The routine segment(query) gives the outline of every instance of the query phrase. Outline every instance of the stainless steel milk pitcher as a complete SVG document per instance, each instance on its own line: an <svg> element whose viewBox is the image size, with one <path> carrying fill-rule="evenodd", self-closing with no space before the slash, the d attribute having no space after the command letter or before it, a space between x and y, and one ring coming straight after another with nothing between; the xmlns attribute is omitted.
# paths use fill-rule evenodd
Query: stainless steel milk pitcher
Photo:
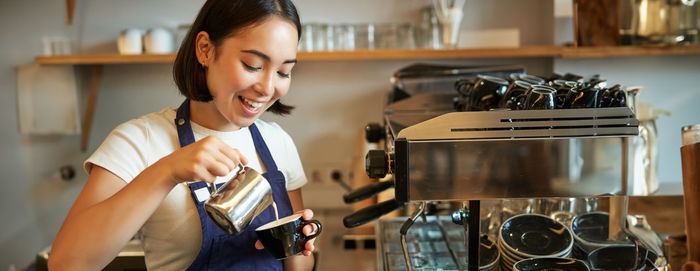
<svg viewBox="0 0 700 271"><path fill-rule="evenodd" d="M249 167L245 167L239 164L236 174L213 193L209 199L205 202L204 208L208 216L223 230L229 234L241 233L258 214L273 203L271 187L266 179L257 171Z"/></svg>

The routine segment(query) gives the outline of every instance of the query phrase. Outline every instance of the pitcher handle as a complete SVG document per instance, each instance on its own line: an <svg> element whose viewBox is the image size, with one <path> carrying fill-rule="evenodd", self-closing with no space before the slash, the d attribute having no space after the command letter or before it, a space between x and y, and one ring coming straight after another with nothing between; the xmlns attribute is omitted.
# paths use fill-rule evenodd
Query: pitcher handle
<svg viewBox="0 0 700 271"><path fill-rule="evenodd" d="M241 165L243 164L239 162L234 170L236 170L236 173L234 177L232 178L235 178L241 174L245 173L245 166ZM218 191L214 182L210 183L209 184L209 185L211 192L212 195L216 194Z"/></svg>

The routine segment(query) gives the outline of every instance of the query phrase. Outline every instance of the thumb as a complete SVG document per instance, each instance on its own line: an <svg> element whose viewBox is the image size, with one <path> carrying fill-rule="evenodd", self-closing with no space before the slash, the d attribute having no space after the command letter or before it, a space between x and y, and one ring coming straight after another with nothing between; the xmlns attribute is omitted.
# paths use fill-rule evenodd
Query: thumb
<svg viewBox="0 0 700 271"><path fill-rule="evenodd" d="M264 247L260 241L258 239L255 244L255 248L259 250L265 249L264 248Z"/></svg>

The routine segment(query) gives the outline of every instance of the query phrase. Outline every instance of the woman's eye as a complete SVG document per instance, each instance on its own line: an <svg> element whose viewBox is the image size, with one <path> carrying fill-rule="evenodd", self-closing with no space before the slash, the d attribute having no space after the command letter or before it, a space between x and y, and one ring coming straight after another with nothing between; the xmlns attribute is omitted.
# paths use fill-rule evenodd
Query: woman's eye
<svg viewBox="0 0 700 271"><path fill-rule="evenodd" d="M277 72L280 77L284 78L288 78L290 77L290 73L287 73Z"/></svg>
<svg viewBox="0 0 700 271"><path fill-rule="evenodd" d="M262 68L256 67L254 67L249 65L244 62L241 62L247 70L252 71L258 71Z"/></svg>

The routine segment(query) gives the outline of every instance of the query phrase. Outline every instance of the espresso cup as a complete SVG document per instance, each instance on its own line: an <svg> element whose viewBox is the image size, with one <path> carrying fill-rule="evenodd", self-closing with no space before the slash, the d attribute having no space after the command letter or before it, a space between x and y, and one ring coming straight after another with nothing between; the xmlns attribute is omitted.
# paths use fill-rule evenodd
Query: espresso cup
<svg viewBox="0 0 700 271"><path fill-rule="evenodd" d="M627 106L627 97L626 93L624 89L620 87L616 87L611 93L612 98L609 107L623 107Z"/></svg>
<svg viewBox="0 0 700 271"><path fill-rule="evenodd" d="M509 86L499 103L499 108L508 108L512 110L516 110L519 106L518 101L518 97L527 93L527 91L531 88L531 84L527 82L520 80L514 80Z"/></svg>
<svg viewBox="0 0 700 271"><path fill-rule="evenodd" d="M628 245L613 245L596 249L587 255L592 270L598 271L607 270L657 270L653 263L658 256L642 246Z"/></svg>
<svg viewBox="0 0 700 271"><path fill-rule="evenodd" d="M496 108L501 98L505 93L508 87L509 83L504 79L492 76L484 75L478 75L476 80L467 93L467 97L468 111L485 111Z"/></svg>
<svg viewBox="0 0 700 271"><path fill-rule="evenodd" d="M533 85L542 85L546 83L546 80L536 76L527 74L521 74L519 78L522 80L527 82Z"/></svg>
<svg viewBox="0 0 700 271"><path fill-rule="evenodd" d="M303 220L302 214L296 214L275 220L270 222L257 228L256 231L258 238L264 246L266 250L278 259L283 259L297 254L305 250L305 246L306 242L318 236L322 230L322 224L317 220ZM310 224L316 225L316 232L307 237L303 232L303 227Z"/></svg>
<svg viewBox="0 0 700 271"><path fill-rule="evenodd" d="M600 92L598 88L593 87L589 87L580 89L578 88L572 88L567 95L564 102L563 108L575 109L576 108L595 108L599 106Z"/></svg>
<svg viewBox="0 0 700 271"><path fill-rule="evenodd" d="M548 86L544 86L534 85L527 95L525 102L526 109L531 110L555 109L555 98L556 90Z"/></svg>

